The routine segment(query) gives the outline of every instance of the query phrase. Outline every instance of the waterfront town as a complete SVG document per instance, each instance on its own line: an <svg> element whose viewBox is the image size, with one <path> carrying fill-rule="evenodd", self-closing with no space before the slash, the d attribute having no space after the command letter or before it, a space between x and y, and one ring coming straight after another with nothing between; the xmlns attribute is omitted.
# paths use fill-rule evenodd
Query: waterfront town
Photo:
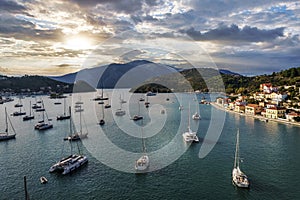
<svg viewBox="0 0 300 200"><path fill-rule="evenodd" d="M220 108L224 109L228 111L239 113L244 115L251 116L258 118L265 121L272 120L286 122L296 122L292 124L300 124L300 101L299 99L300 89L298 86L298 92L296 85L288 86L287 85L279 87L274 86L270 83L260 84L259 92L254 93L249 96L237 95L231 95L225 98L224 97L220 97L216 99L216 103L213 105L217 105Z"/></svg>

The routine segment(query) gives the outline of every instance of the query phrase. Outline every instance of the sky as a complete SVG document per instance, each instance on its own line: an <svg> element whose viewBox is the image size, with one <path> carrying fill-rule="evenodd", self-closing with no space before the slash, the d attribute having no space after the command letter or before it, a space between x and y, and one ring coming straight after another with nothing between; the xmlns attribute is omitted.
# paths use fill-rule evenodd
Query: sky
<svg viewBox="0 0 300 200"><path fill-rule="evenodd" d="M144 59L159 63L167 64L182 68L190 66L197 67L213 67L230 70L245 75L269 74L273 72L300 66L300 2L296 0L287 1L269 0L141 0L53 0L49 1L39 0L0 0L0 74L7 75L60 75L78 71L84 69L116 62L123 63L138 59Z"/></svg>

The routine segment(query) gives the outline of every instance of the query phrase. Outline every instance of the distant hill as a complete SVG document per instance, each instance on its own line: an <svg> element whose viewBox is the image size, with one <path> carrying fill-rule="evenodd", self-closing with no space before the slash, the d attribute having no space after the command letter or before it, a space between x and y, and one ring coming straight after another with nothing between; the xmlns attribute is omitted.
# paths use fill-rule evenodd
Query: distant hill
<svg viewBox="0 0 300 200"><path fill-rule="evenodd" d="M0 92L14 92L19 93L24 92L22 93L31 92L41 92L39 91L48 92L52 91L55 92L71 92L72 88L70 84L68 84L56 81L46 77L40 76L29 76L25 75L27 76L18 77L0 76Z"/></svg>

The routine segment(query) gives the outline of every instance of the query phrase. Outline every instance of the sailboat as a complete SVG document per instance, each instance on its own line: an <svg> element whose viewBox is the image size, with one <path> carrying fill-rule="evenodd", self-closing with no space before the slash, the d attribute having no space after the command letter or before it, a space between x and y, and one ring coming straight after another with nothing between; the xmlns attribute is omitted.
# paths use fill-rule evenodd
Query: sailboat
<svg viewBox="0 0 300 200"><path fill-rule="evenodd" d="M34 115L32 115L31 100L30 102L29 111L30 111L29 115L27 115L23 117L23 121L26 121L34 119Z"/></svg>
<svg viewBox="0 0 300 200"><path fill-rule="evenodd" d="M102 83L101 91L101 95L93 99L95 101L99 101L106 100L110 99L108 97L104 97L103 89L103 85Z"/></svg>
<svg viewBox="0 0 300 200"><path fill-rule="evenodd" d="M124 100L125 99L121 97L121 93L119 98L120 100L121 105L122 104L127 102L128 101Z"/></svg>
<svg viewBox="0 0 300 200"><path fill-rule="evenodd" d="M19 97L19 102L13 106L17 108L19 107L23 107L23 105L21 101L21 97Z"/></svg>
<svg viewBox="0 0 300 200"><path fill-rule="evenodd" d="M77 132L73 121L71 117L71 107L69 107L70 119L70 131L69 136L65 137L64 140L74 141L79 140L85 138L87 138L88 133L83 133L82 123L82 119L81 112L80 113L80 130L81 131Z"/></svg>
<svg viewBox="0 0 300 200"><path fill-rule="evenodd" d="M102 119L100 119L99 124L100 126L101 124L101 126L105 124L104 117L104 111L103 104L101 105L102 109L101 107L102 111Z"/></svg>
<svg viewBox="0 0 300 200"><path fill-rule="evenodd" d="M198 114L197 110L192 116L192 119L195 120L200 120L201 119L200 112ZM200 110L200 109L199 108L199 110Z"/></svg>
<svg viewBox="0 0 300 200"><path fill-rule="evenodd" d="M248 188L249 186L249 181L247 176L240 170L239 161L240 157L239 156L239 129L237 132L236 147L235 154L234 167L232 173L232 180L235 185L242 188Z"/></svg>
<svg viewBox="0 0 300 200"><path fill-rule="evenodd" d="M45 115L45 110L44 110L42 116L43 114L43 119L38 122L35 126L35 129L40 130L45 130L53 128L53 126L49 121L47 114L47 112ZM47 122L45 122L45 121L45 116L46 114ZM44 105L42 101L43 109L44 107Z"/></svg>
<svg viewBox="0 0 300 200"><path fill-rule="evenodd" d="M149 157L146 152L145 141L143 135L143 127L141 127L142 131L141 130L142 134L142 148L143 154L139 159L135 161L135 170L138 171L144 171L148 168L150 163L149 161Z"/></svg>
<svg viewBox="0 0 300 200"><path fill-rule="evenodd" d="M6 107L5 108L5 132L0 132L0 141L8 140L11 139L15 139L16 133L13 127L9 117L8 118ZM14 133L13 134L9 134L9 129L8 122L9 122Z"/></svg>
<svg viewBox="0 0 300 200"><path fill-rule="evenodd" d="M148 108L150 103L148 99L148 95L146 95L146 99L145 103L144 103L146 108Z"/></svg>
<svg viewBox="0 0 300 200"><path fill-rule="evenodd" d="M122 116L126 114L126 111L124 110L122 110L122 104L127 102L122 99L121 98L121 94L120 96L120 108L118 109L117 110L115 113L116 116Z"/></svg>
<svg viewBox="0 0 300 200"><path fill-rule="evenodd" d="M12 113L13 116L17 116L26 115L26 112L23 112L22 109L23 105L21 101L21 99L19 96L19 103L15 104L15 107L20 109L18 110L20 111L16 111Z"/></svg>
<svg viewBox="0 0 300 200"><path fill-rule="evenodd" d="M88 158L80 153L80 148L79 150L78 142L76 142L78 151L78 154L73 154L72 151L72 145L71 140L69 140L71 148L71 155L68 156L61 159L50 167L49 171L50 173L55 172L61 172L63 176L64 175L65 175L73 171L74 171L84 165L88 162Z"/></svg>
<svg viewBox="0 0 300 200"><path fill-rule="evenodd" d="M61 120L70 119L71 115L69 112L69 115L66 115L66 98L64 98L64 111L63 115L61 115L57 116L57 120Z"/></svg>
<svg viewBox="0 0 300 200"><path fill-rule="evenodd" d="M143 119L143 116L140 115L140 103L138 109L138 114L137 114L133 116L132 120L137 121Z"/></svg>
<svg viewBox="0 0 300 200"><path fill-rule="evenodd" d="M190 104L189 106L188 121L188 131L183 133L183 137L185 142L199 142L199 140L196 134L196 132L193 132L190 127Z"/></svg>

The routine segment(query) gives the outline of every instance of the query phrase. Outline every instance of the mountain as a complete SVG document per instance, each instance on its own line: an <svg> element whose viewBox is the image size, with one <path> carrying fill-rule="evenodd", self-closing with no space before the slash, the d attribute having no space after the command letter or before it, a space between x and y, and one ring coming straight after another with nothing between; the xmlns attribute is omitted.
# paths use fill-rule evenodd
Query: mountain
<svg viewBox="0 0 300 200"><path fill-rule="evenodd" d="M234 75L239 76L243 76L235 72L229 71L231 70L220 69L219 71L221 74Z"/></svg>
<svg viewBox="0 0 300 200"><path fill-rule="evenodd" d="M138 84L141 84L143 81L154 77L172 73L176 72L180 70L172 66L167 65L159 64L145 60L136 60L131 62L122 64L118 63L114 63L107 65L86 69L84 69L78 72L64 75L63 76L49 77L54 80L67 83L73 83L79 81L83 81L93 87L98 88L130 88Z"/></svg>

